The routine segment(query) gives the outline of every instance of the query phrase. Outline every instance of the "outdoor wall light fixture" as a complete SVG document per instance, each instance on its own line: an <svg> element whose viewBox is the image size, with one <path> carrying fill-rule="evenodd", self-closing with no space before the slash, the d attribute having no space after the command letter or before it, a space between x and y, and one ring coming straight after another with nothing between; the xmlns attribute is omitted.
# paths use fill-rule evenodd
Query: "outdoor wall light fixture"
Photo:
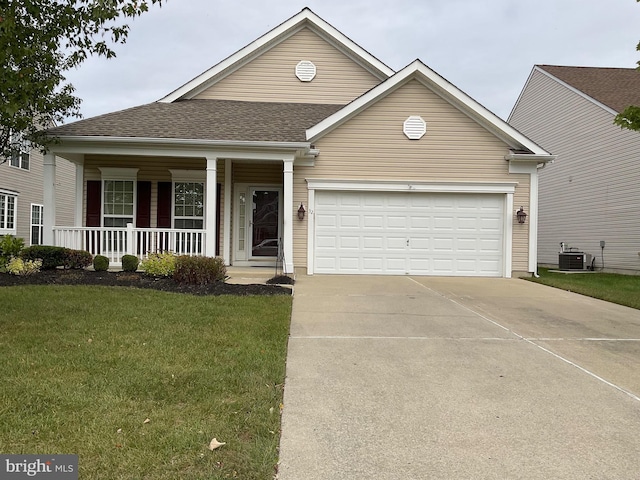
<svg viewBox="0 0 640 480"><path fill-rule="evenodd" d="M519 224L524 224L526 220L527 214L524 210L522 206L521 206L519 210L516 213L517 219Z"/></svg>
<svg viewBox="0 0 640 480"><path fill-rule="evenodd" d="M304 220L306 210L305 209L302 203L301 203L299 208L297 212L298 218L300 221Z"/></svg>

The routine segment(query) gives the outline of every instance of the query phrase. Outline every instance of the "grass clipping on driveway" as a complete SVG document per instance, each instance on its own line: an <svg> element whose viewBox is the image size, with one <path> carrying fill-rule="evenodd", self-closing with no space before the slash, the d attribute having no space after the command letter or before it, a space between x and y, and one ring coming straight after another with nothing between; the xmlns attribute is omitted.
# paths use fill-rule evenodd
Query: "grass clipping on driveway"
<svg viewBox="0 0 640 480"><path fill-rule="evenodd" d="M539 272L541 278L527 278L527 280L585 295L633 308L640 309L640 276L626 275L599 272L591 273L558 273L541 268Z"/></svg>
<svg viewBox="0 0 640 480"><path fill-rule="evenodd" d="M3 375L0 393L0 452L22 454L79 454L79 478L160 479L215 479L219 478L272 479L276 463L291 301L290 296L202 297L152 291L102 287L28 286L0 289L0 367ZM213 437L227 444L211 452L208 447Z"/></svg>

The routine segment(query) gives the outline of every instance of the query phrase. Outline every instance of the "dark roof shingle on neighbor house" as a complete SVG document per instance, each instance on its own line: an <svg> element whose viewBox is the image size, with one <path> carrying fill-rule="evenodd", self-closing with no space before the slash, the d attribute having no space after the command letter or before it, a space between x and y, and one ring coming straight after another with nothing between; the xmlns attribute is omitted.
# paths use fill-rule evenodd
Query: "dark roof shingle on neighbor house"
<svg viewBox="0 0 640 480"><path fill-rule="evenodd" d="M617 112L621 112L630 105L640 105L640 72L634 68L611 68L564 66L538 65L538 67Z"/></svg>
<svg viewBox="0 0 640 480"><path fill-rule="evenodd" d="M343 105L255 102L198 99L200 100L185 100L168 103L156 102L75 122L47 130L49 134L56 137L77 136L205 140L271 142L306 142L306 130L342 108Z"/></svg>

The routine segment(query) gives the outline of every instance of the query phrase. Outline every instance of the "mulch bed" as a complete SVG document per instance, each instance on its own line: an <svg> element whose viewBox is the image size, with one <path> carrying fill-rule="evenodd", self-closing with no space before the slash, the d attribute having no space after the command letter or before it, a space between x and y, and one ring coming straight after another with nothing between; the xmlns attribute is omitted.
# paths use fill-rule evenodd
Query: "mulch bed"
<svg viewBox="0 0 640 480"><path fill-rule="evenodd" d="M152 289L169 292L183 293L197 295L290 295L292 289L275 285L266 285L258 284L244 285L230 284L222 282L206 285L187 285L179 284L170 278L158 278L137 272L97 272L90 270L45 270L29 276L18 276L0 272L0 286L33 285L83 285L114 286Z"/></svg>

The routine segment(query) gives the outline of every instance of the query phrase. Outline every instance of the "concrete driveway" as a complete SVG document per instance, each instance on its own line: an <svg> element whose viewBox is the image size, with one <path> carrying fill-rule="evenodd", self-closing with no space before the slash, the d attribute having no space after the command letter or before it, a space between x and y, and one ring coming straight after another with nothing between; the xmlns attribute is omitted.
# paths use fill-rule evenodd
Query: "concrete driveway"
<svg viewBox="0 0 640 480"><path fill-rule="evenodd" d="M279 480L357 479L640 479L640 311L623 307L520 280L417 277L298 276L294 298L283 411Z"/></svg>

